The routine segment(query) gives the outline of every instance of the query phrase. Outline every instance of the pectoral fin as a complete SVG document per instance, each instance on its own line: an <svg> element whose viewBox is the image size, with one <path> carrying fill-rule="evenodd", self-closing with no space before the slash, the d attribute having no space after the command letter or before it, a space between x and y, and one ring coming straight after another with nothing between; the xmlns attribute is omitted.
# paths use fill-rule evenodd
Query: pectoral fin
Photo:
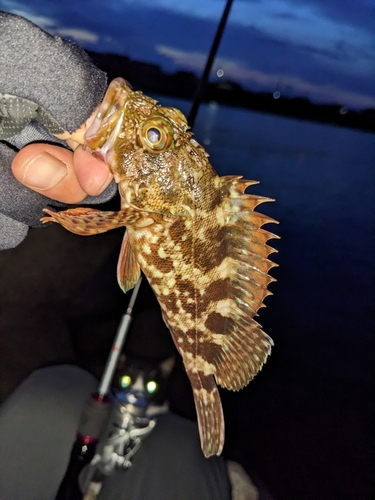
<svg viewBox="0 0 375 500"><path fill-rule="evenodd" d="M140 267L135 255L131 247L127 231L126 230L123 240L117 267L117 276L118 282L121 288L125 293L129 290L134 287L140 276Z"/></svg>
<svg viewBox="0 0 375 500"><path fill-rule="evenodd" d="M42 223L53 222L59 223L68 230L76 234L87 236L102 233L120 227L128 225L134 225L140 227L144 227L153 223L153 220L149 218L147 213L129 209L117 212L113 211L101 211L96 209L80 207L59 212L54 212L48 209L42 210L49 215L41 219Z"/></svg>

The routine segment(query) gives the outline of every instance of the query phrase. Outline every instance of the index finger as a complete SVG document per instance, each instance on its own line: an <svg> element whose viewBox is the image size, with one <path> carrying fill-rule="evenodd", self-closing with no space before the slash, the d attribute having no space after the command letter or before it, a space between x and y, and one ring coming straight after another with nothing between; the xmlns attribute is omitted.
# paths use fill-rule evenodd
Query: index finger
<svg viewBox="0 0 375 500"><path fill-rule="evenodd" d="M92 196L96 196L102 192L109 185L113 178L113 175L109 172L109 167L98 159L92 156L89 152L84 150L80 145L74 152L74 165L77 178L80 185L87 194Z"/></svg>

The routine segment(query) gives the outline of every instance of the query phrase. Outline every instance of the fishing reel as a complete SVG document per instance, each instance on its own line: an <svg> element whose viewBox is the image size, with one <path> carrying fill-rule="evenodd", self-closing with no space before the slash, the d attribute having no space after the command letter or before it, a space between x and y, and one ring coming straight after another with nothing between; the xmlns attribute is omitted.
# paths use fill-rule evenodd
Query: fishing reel
<svg viewBox="0 0 375 500"><path fill-rule="evenodd" d="M96 496L86 496L95 493L97 495L105 478L110 475L116 470L126 470L132 466L132 458L140 447L143 439L149 435L156 425L156 419L146 415L150 402L149 398L145 391L133 388L121 390L113 395L112 407L109 420L101 442L98 446L98 450L87 468L82 490L87 493L84 498L96 498Z"/></svg>
<svg viewBox="0 0 375 500"><path fill-rule="evenodd" d="M152 431L156 424L156 420L145 415L149 404L148 396L142 390L128 389L130 390L120 391L115 395L112 414L106 431L104 434L105 438L102 446L99 445L98 453L94 457L91 463L90 467L94 467L105 475L109 475L116 469L126 469L132 466L131 459L139 448L142 440Z"/></svg>

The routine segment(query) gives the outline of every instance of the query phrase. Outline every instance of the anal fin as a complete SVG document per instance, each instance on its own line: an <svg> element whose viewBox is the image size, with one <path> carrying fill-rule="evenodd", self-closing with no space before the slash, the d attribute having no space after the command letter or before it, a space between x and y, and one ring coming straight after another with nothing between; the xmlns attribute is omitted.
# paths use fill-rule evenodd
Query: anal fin
<svg viewBox="0 0 375 500"><path fill-rule="evenodd" d="M118 282L121 288L125 293L129 290L134 287L140 276L140 266L132 249L129 239L128 233L126 230L123 240L117 267L117 276Z"/></svg>

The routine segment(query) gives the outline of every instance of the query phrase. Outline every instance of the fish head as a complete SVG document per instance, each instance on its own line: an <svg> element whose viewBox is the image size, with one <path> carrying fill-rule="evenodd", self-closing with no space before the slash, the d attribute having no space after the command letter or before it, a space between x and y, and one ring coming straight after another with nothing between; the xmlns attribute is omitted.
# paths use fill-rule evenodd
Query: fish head
<svg viewBox="0 0 375 500"><path fill-rule="evenodd" d="M110 85L93 123L85 135L85 147L96 157L108 164L118 185L124 208L130 206L145 210L167 214L190 214L193 209L196 186L202 174L202 167L208 164L206 152L192 137L186 118L178 109L171 107L162 107L153 99L138 91L133 91L129 84L121 78L117 78Z"/></svg>

